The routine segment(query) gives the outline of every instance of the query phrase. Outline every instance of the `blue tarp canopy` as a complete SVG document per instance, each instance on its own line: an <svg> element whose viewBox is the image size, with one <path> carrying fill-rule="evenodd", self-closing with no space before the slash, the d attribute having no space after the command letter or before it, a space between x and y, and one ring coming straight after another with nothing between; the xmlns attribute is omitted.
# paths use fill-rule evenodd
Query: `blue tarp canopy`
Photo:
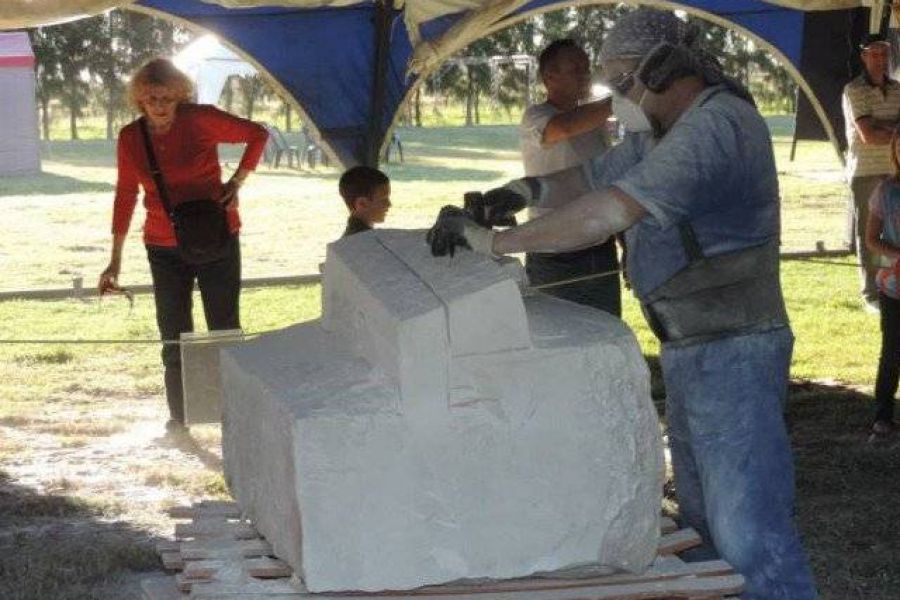
<svg viewBox="0 0 900 600"><path fill-rule="evenodd" d="M319 0L287 0L267 6L265 0L133 0L106 0L107 7L117 4L212 32L259 69L275 87L291 99L336 159L343 164L374 163L404 100L423 78L439 66L442 60L475 40L539 12L586 4L583 0L408 0L397 10L389 1ZM846 64L849 45L843 40L827 40L833 48L824 59L809 38L827 22L840 27L846 24L844 37L856 36L865 16L854 0L807 1L717 0L684 0L665 4L740 31L774 53L792 71L806 97L801 106L819 118L819 135L839 144L834 132L840 121L840 112L833 88L822 94L806 75L816 72L816 64ZM0 27L9 22L0 9ZM820 77L827 88L829 77ZM613 4L602 0L590 4ZM13 5L27 0L10 0Z"/></svg>

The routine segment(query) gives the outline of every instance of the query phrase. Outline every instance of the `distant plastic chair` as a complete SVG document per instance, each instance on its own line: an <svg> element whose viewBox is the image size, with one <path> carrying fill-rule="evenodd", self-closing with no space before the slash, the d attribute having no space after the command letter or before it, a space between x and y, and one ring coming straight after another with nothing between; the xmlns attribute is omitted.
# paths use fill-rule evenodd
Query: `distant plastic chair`
<svg viewBox="0 0 900 600"><path fill-rule="evenodd" d="M312 169L316 168L316 163L320 161L323 166L329 166L329 161L328 156L314 138L308 128L304 127L301 131L301 156L304 162Z"/></svg>
<svg viewBox="0 0 900 600"><path fill-rule="evenodd" d="M269 161L270 166L277 169L282 159L286 154L288 167L293 169L296 158L296 168L301 168L301 156L300 151L296 145L291 145L278 127L273 125L263 124L269 134L269 139L264 152L264 158Z"/></svg>
<svg viewBox="0 0 900 600"><path fill-rule="evenodd" d="M404 161L403 147L400 139L395 132L393 133L390 141L387 146L385 153L385 162L390 162L391 151L392 147L396 146L399 158L401 165Z"/></svg>

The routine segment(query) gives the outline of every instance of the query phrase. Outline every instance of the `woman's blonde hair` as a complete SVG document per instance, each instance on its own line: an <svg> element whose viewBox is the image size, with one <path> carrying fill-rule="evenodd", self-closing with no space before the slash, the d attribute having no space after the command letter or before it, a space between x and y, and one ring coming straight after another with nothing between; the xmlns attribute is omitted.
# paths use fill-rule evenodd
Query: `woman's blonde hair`
<svg viewBox="0 0 900 600"><path fill-rule="evenodd" d="M141 100L149 87L156 86L164 86L173 92L179 104L193 100L194 91L193 84L189 78L173 64L171 60L163 58L155 58L148 61L136 71L128 85L127 94L129 104L137 111L143 113L144 109L141 104Z"/></svg>

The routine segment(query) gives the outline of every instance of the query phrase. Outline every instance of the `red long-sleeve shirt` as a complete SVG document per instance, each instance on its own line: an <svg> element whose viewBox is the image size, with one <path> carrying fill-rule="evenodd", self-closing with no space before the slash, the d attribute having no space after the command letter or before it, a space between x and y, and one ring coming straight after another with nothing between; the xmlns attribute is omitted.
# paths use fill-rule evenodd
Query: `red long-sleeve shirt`
<svg viewBox="0 0 900 600"><path fill-rule="evenodd" d="M259 161L268 137L265 128L251 121L234 116L209 105L182 104L178 107L174 121L166 134L151 136L155 155L160 167L172 206L184 201L216 198L222 193L221 171L217 149L218 143L247 143L238 168L253 170ZM150 171L140 127L136 121L127 125L120 131L117 148L118 176L113 211L112 234L127 234L136 203L139 185L144 191L143 203L146 209L146 218L143 229L144 244L175 247L176 242L171 222L165 212ZM229 228L233 234L240 229L240 220L237 209L228 212Z"/></svg>

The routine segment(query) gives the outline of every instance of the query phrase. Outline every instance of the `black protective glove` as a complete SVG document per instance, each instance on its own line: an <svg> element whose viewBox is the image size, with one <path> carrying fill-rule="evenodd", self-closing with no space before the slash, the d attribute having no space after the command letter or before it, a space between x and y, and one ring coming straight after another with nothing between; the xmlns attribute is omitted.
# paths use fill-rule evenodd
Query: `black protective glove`
<svg viewBox="0 0 900 600"><path fill-rule="evenodd" d="M513 180L501 187L486 191L483 196L485 224L492 226L513 226L517 224L515 214L530 205L535 203L541 193L541 185L535 177L527 177Z"/></svg>
<svg viewBox="0 0 900 600"><path fill-rule="evenodd" d="M431 247L432 256L444 256L448 254L452 257L458 247L463 247L486 255L493 256L492 248L494 232L490 229L478 225L465 210L453 205L447 205L442 208L435 223L426 235L426 240Z"/></svg>

